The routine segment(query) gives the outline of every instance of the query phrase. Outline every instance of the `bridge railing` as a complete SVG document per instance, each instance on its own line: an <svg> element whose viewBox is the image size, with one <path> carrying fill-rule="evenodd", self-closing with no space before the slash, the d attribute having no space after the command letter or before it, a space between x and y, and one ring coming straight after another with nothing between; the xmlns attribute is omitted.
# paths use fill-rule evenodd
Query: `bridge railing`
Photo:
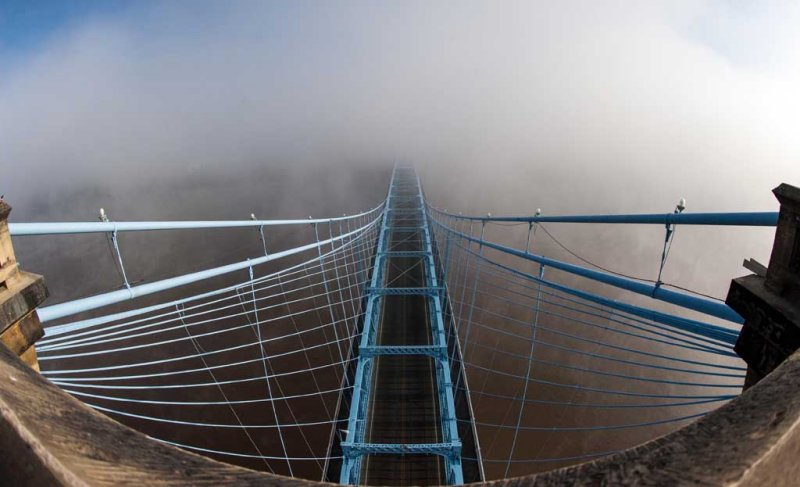
<svg viewBox="0 0 800 487"><path fill-rule="evenodd" d="M153 439L229 462L286 475L321 479L332 456L327 447L346 425L339 412L349 407L354 351L364 313L363 295L368 284L376 240L384 212L384 202L371 210L344 217L291 220L140 222L92 222L12 224L11 232L15 239L96 232L109 234L124 277L123 255L115 241L120 233L176 230L258 228L264 253L239 262L132 286L125 280L125 288L38 309L43 321L50 322L37 346L43 376L97 410L147 433ZM263 227L313 228L310 242L282 250L268 249ZM110 305L150 296L129 309L108 311ZM79 315L78 321L53 324L55 320Z"/></svg>
<svg viewBox="0 0 800 487"><path fill-rule="evenodd" d="M474 243L534 262L606 284L664 301L689 309L736 323L742 323L742 318L726 304L689 294L679 292L663 288L660 279L651 283L584 267L531 253L529 249L521 250L491 242L455 231L452 226L454 221L480 222L483 229L487 222L516 222L529 223L529 234L535 225L548 222L559 223L647 224L660 224L666 226L665 250L667 250L673 231L672 226L677 224L686 225L760 226L775 227L778 220L778 212L699 213L695 214L673 213L659 214L540 216L497 217L493 216L463 216L446 212L429 205L427 210L437 217L432 219L435 223L449 232ZM443 224L444 219L448 220L449 224Z"/></svg>
<svg viewBox="0 0 800 487"><path fill-rule="evenodd" d="M755 226L762 226L773 227L777 225L778 219L778 212L721 212L687 213L632 214L576 215L546 216L539 215L525 216L475 216L456 214L428 205L428 209L436 214L462 220L484 222L515 222L538 223L586 223L609 224L649 224L670 225L674 224L689 225Z"/></svg>
<svg viewBox="0 0 800 487"><path fill-rule="evenodd" d="M791 455L787 469L774 467L798 437L800 357L796 354L764 380L739 396L746 368L732 348L738 320L716 302L707 316L723 325L685 317L680 309L704 312L707 300L672 299L678 311L659 311L601 294L604 289L642 290L636 299L664 297L661 277L642 289L612 273L587 268L534 253L536 226L557 222L658 224L666 227L665 251L675 224L773 226L777 213L490 217L462 217L428 207L436 271L448 293L444 307L451 365L457 410L467 407L476 421L457 425L476 431L477 458L463 460L483 462L486 479L510 478L596 459L586 464L509 482L541 482L551 485L599 482L625 484L724 483L767 475L793 480ZM0 439L12 462L42 465L35 473L42 484L79 479L91 482L140 481L310 483L229 467L172 449L169 445L278 474L321 479L330 461L343 459L327 449L333 435L344 436L355 367L354 345L358 342L383 208L378 207L353 219L315 220L315 242L288 250L301 261L274 272L254 272L255 258L245 265L250 277L231 285L148 306L47 328L47 336L38 344L45 381L0 349L0 370L11 379L0 386ZM529 224L525 250L486 239L483 227L493 223ZM163 442L158 446L63 395L63 391ZM795 232L775 239L791 252L797 241ZM111 221L83 227L117 235ZM0 471L22 475L0 457ZM153 224L135 225L124 231L156 230ZM796 261L787 264L787 275L796 280ZM45 231L16 226L13 232ZM780 216L796 223L796 212ZM288 220L293 225L308 224L309 220ZM236 222L258 227L262 222ZM471 230L477 221L480 237Z"/></svg>
<svg viewBox="0 0 800 487"><path fill-rule="evenodd" d="M209 279L302 253L320 246L330 245L361 233L375 224L382 214L384 203L368 211L349 216L320 219L288 220L198 221L100 222L14 223L8 225L12 237L94 233L110 233L125 282L125 289L114 291L40 308L39 313L42 323L88 311L142 296L155 293ZM199 229L225 229L256 227L261 231L261 238L264 249L264 255L248 260L136 286L130 285L126 276L122 255L117 244L117 235L122 232L130 232ZM360 222L360 226L346 233L293 248L268 254L262 228L266 226L286 226L326 224L330 226L344 222ZM51 334L57 333L61 330L70 330L74 328L58 328L51 330Z"/></svg>
<svg viewBox="0 0 800 487"><path fill-rule="evenodd" d="M428 205L427 209L436 240L438 263L443 270L462 356L451 358L466 370L474 413L487 480L528 474L612 454L667 432L707 414L739 394L747 369L733 350L742 318L723 302L667 288L660 278L649 282L544 256L536 240L536 228L546 223L656 224L665 226L664 254L668 252L675 225L707 225L776 226L777 212L733 213L495 217L457 215ZM525 242L521 248L487 239L486 227L491 224L527 229L527 235L515 235L514 242ZM668 312L645 307L626 297L609 298L607 290L616 288L677 306ZM681 309L705 315L710 321L688 317Z"/></svg>

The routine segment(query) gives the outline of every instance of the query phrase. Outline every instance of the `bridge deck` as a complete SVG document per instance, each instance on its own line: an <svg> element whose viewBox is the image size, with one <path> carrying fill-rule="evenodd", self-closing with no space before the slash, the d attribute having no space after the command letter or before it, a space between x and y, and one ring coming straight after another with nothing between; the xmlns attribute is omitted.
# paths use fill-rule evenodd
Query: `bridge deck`
<svg viewBox="0 0 800 487"><path fill-rule="evenodd" d="M372 386L373 396L368 417L367 438L370 443L435 443L441 441L441 429L434 361L430 357L415 355L377 356ZM382 315L377 332L376 345L432 345L432 332L426 295L388 295L383 297ZM362 482L371 485L440 485L446 482L442 459L435 455L383 455L367 455L362 465ZM392 257L387 258L386 287L425 287L425 268L422 257ZM392 231L389 243L390 251L422 251L421 232L403 231ZM390 227L420 226L421 217L403 213L390 216Z"/></svg>
<svg viewBox="0 0 800 487"><path fill-rule="evenodd" d="M456 356L456 349L449 344L444 309L447 299L445 290L437 276L437 263L433 249L435 245L429 228L419 181L412 169L395 169L377 247L370 285L365 292L366 306L357 363L353 372L354 384L349 400L346 439L335 438L330 449L332 458L341 454L341 463L331 461L325 478L333 479L336 474L341 483L378 485L435 485L464 483L461 443L458 420L471 419L456 407L452 377L463 373L459 367L451 368L449 357ZM466 444L470 459L475 457L474 442L469 438Z"/></svg>

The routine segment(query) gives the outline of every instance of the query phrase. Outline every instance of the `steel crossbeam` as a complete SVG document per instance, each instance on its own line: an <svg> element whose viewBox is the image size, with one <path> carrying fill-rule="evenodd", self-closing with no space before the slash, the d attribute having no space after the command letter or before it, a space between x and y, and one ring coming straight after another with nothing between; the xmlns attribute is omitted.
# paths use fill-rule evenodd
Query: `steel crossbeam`
<svg viewBox="0 0 800 487"><path fill-rule="evenodd" d="M383 296L388 295L416 295L437 296L445 289L441 287L367 287L366 292L373 295Z"/></svg>
<svg viewBox="0 0 800 487"><path fill-rule="evenodd" d="M400 215L407 214L413 214L415 215L420 214L424 211L424 207L419 207L415 208L387 208L387 213Z"/></svg>
<svg viewBox="0 0 800 487"><path fill-rule="evenodd" d="M399 233L400 232L418 232L424 228L420 226L400 226L398 227L394 227L390 228L390 231Z"/></svg>
<svg viewBox="0 0 800 487"><path fill-rule="evenodd" d="M361 463L364 455L387 454L411 455L415 454L440 455L446 462L446 483L451 484L463 484L464 478L461 463L461 443L456 425L455 408L442 309L444 288L437 281L430 230L419 179L411 169L408 174L396 167L390 183L370 284L364 291L368 301L361 338L346 438L341 444L343 456L339 482L345 484L358 484L361 476ZM381 355L423 355L435 358L436 378L442 443L366 443L367 406L370 402L370 388L374 386L372 378L373 358ZM407 296L420 295L425 297L431 325L432 345L376 345L376 332L380 319L380 308L382 296ZM425 267L425 285L418 287L384 287L384 276L389 258L421 258ZM419 232L423 250L392 251L387 248L392 232ZM404 225L404 215L412 216L423 223L414 226ZM417 202L419 206L412 208L397 207L408 202ZM410 180L414 183L398 182L398 179Z"/></svg>
<svg viewBox="0 0 800 487"><path fill-rule="evenodd" d="M346 441L342 443L343 448L345 443L360 443L364 441L366 423L365 419L370 396L370 387L372 380L373 361L360 354L357 363L346 433ZM375 332L379 318L379 300L372 296L367 301L361 339L359 343L359 351L374 344ZM361 466L361 456L345 456L342 461L340 476L340 484L358 484ZM390 238L389 235L388 216L384 211L377 247L377 252L386 252ZM378 287L383 281L383 276L385 269L385 259L376 259L370 281L372 287ZM394 173L390 182L390 196L396 179ZM391 205L392 197L387 196L386 206Z"/></svg>
<svg viewBox="0 0 800 487"><path fill-rule="evenodd" d="M452 444L461 444L457 426L453 386L450 377L451 368L447 354L442 360L438 361L437 374L437 383L442 433L443 440ZM444 287L442 292L430 296L432 306L428 306L431 317L431 322L434 326L433 335L434 344L447 348L447 341L445 333L442 297L446 291ZM449 484L464 484L461 455L459 446L459 454L446 457L446 476ZM427 212L423 216L423 249L433 254L433 249L431 233L428 223ZM435 264L430 258L425 274L426 278L426 285L430 288L439 288ZM421 185L417 175L417 183L420 200L424 201Z"/></svg>
<svg viewBox="0 0 800 487"><path fill-rule="evenodd" d="M409 175L397 167L392 175L370 285L365 290L367 306L361 339L345 440L341 444L343 454L340 484L360 484L361 466L364 455L379 454L396 454L439 455L445 459L446 484L463 484L461 444L457 428L453 389L444 326L442 303L445 290L437 280L430 229L424 203L424 198L418 178L412 169ZM373 358L381 355L422 355L434 358L442 441L438 443L408 444L372 443L365 441L371 386L379 386L372 383ZM403 296L420 295L425 297L431 326L432 345L376 345L376 330L380 320L380 306L382 296ZM384 287L387 261L391 258L420 258L424 264L425 284L419 287ZM420 234L423 250L403 251L391 251L387 248L392 232L411 232ZM423 224L415 226L403 226L403 215L412 215ZM411 209L397 206L413 201L420 205ZM398 183L399 178L413 181L413 183Z"/></svg>
<svg viewBox="0 0 800 487"><path fill-rule="evenodd" d="M379 252L378 255L388 257L401 257L399 258L408 257L419 257L421 258L426 257L430 257L433 255L429 252L425 251L388 251L384 252Z"/></svg>
<svg viewBox="0 0 800 487"><path fill-rule="evenodd" d="M438 359L446 358L447 352L447 348L440 345L413 345L403 346L399 345L393 346L370 346L359 349L362 356L369 357L384 355L420 355L429 356Z"/></svg>
<svg viewBox="0 0 800 487"><path fill-rule="evenodd" d="M461 442L403 444L371 443L355 443L343 442L342 447L343 453L346 458L359 456L367 454L399 454L438 455L447 458L460 458L461 452Z"/></svg>

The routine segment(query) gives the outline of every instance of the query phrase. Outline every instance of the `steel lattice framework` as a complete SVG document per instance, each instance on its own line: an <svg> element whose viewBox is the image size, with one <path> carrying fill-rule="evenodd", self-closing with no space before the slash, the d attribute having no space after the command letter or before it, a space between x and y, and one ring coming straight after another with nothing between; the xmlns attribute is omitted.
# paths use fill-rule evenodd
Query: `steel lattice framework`
<svg viewBox="0 0 800 487"><path fill-rule="evenodd" d="M464 216L429 205L414 168L399 166L393 170L385 202L352 216L303 220L9 223L14 239L36 235L96 234L106 239L123 281L117 289L39 309L47 334L36 346L45 377L96 409L135 426L156 440L228 461L281 474L345 483L455 484L520 475L600 457L645 441L705 414L739 394L746 369L732 350L742 318L723 302L661 281L676 226L719 225L774 227L778 216L773 212L542 216ZM127 232L214 229L254 229L259 255L183 275L142 283L130 282L120 241ZM600 225L659 225L665 229L658 276L653 279L625 275L577 258L546 255L537 228L556 241L544 225L560 223ZM290 228L309 237L296 247L269 251L267 228Z"/></svg>
<svg viewBox="0 0 800 487"><path fill-rule="evenodd" d="M373 271L371 287L367 288L367 311L362 338L359 348L360 354L357 367L353 401L351 406L346 441L342 442L344 458L339 481L345 484L358 484L360 479L362 459L365 454L388 454L431 453L443 457L446 463L446 481L450 484L462 484L464 480L461 463L461 447L456 420L453 389L445 335L441 295L445 289L439 286L434 265L430 231L428 227L423 194L418 178L411 169L396 169L392 176L387 204L387 210L378 244L377 258ZM438 404L440 408L441 428L443 442L426 444L384 444L364 442L367 432L367 412L372 388L379 386L371 381L374 357L385 355L404 355L429 355L436 360ZM392 295L423 295L428 301L429 321L434 344L427 347L375 346L376 329L381 325L377 312L382 297ZM427 264L425 268L425 287L387 287L385 277L386 259L391 256L423 258ZM421 230L423 237L423 249L419 251L391 252L388 247L390 236L395 229L387 215L401 215L418 217L423 224L413 228L417 231ZM413 203L415 207L404 209L396 207L402 203ZM407 231L405 225L400 231Z"/></svg>

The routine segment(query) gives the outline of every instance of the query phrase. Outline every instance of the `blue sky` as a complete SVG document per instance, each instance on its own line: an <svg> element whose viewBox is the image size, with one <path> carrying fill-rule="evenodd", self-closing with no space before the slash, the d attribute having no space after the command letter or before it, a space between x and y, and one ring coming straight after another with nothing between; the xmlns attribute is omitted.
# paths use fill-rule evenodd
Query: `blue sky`
<svg viewBox="0 0 800 487"><path fill-rule="evenodd" d="M28 53L41 47L47 42L72 27L76 27L90 17L97 16L115 17L123 15L139 2L128 0L101 1L97 0L37 0L33 1L19 0L0 0L0 48L8 54L21 54Z"/></svg>
<svg viewBox="0 0 800 487"><path fill-rule="evenodd" d="M0 1L0 171L28 184L39 184L55 163L63 174L55 183L113 175L142 179L153 173L178 176L188 163L208 171L257 163L294 164L323 160L393 160L398 157L425 162L445 176L452 167L463 167L476 194L483 180L513 186L542 174L561 182L574 172L608 177L605 185L591 190L599 201L611 201L604 193L627 195L633 180L642 194L662 195L670 204L677 194L694 194L712 204L733 192L752 192L759 206L772 204L768 190L782 180L800 182L800 143L795 132L800 123L800 10L794 2L762 1L755 7L732 1L500 1L184 2L12 2Z"/></svg>
<svg viewBox="0 0 800 487"><path fill-rule="evenodd" d="M800 3L787 1L742 2L719 0L420 1L142 2L0 2L0 187L0 192L22 207L26 197L67 192L83 187L140 187L197 174L212 177L254 169L388 163L399 159L415 163L434 194L449 194L447 204L458 209L510 213L541 207L551 214L582 212L612 213L665 211L685 196L693 211L775 210L771 189L784 181L800 186L800 34ZM738 271L739 255L730 262Z"/></svg>

